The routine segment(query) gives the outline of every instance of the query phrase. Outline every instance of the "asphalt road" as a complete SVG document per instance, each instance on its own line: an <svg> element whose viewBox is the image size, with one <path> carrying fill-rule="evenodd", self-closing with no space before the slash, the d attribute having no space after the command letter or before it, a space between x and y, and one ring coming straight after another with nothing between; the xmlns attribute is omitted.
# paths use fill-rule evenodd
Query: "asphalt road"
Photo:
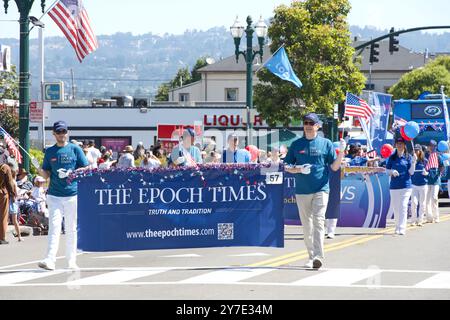
<svg viewBox="0 0 450 320"><path fill-rule="evenodd" d="M307 260L301 226L285 226L285 248L238 247L98 253L83 253L78 256L79 271L66 270L63 256L57 260L57 271L41 271L36 263L43 258L46 248L47 236L26 237L23 243L18 242L9 234L10 245L0 245L0 300L13 299L78 299L213 300L258 300L353 299L357 300L400 299L437 300L450 298L450 208L441 208L441 222L417 227L410 227L405 236L395 236L391 228L381 229L338 228L336 239L326 240L326 257L324 267L318 271L307 270L303 266ZM61 237L60 255L64 254L64 237Z"/></svg>

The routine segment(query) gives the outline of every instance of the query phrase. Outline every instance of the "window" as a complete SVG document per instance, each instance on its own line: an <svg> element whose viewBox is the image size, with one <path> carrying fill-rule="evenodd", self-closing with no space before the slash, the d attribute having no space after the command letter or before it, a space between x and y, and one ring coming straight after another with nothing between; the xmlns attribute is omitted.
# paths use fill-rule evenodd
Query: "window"
<svg viewBox="0 0 450 320"><path fill-rule="evenodd" d="M179 96L179 101L181 102L185 102L189 101L189 93L180 93Z"/></svg>
<svg viewBox="0 0 450 320"><path fill-rule="evenodd" d="M238 89L236 88L226 88L225 91L225 101L238 101Z"/></svg>

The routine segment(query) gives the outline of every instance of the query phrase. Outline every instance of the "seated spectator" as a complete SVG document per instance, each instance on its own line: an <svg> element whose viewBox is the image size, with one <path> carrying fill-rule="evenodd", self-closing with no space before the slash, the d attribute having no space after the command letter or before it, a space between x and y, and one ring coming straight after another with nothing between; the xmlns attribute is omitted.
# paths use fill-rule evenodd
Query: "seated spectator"
<svg viewBox="0 0 450 320"><path fill-rule="evenodd" d="M161 166L161 161L154 155L153 154L151 150L147 150L144 157L140 163L140 168L150 169L157 168Z"/></svg>
<svg viewBox="0 0 450 320"><path fill-rule="evenodd" d="M17 185L19 189L30 191L33 187L33 185L31 181L29 181L28 177L28 173L24 168L20 168L18 173L17 176Z"/></svg>
<svg viewBox="0 0 450 320"><path fill-rule="evenodd" d="M111 160L111 155L109 152L105 152L107 153L104 153L100 160L99 159L98 169L104 170L108 170L113 166L116 161Z"/></svg>
<svg viewBox="0 0 450 320"><path fill-rule="evenodd" d="M134 151L132 146L131 145L127 145L123 151L123 153L120 157L117 164L117 168L120 169L135 168L133 152Z"/></svg>
<svg viewBox="0 0 450 320"><path fill-rule="evenodd" d="M32 190L31 195L32 199L36 200L37 205L36 207L38 212L44 214L44 216L48 217L48 212L46 202L46 191L44 187L45 181L46 181L43 177L39 176L36 176L34 180L35 185Z"/></svg>

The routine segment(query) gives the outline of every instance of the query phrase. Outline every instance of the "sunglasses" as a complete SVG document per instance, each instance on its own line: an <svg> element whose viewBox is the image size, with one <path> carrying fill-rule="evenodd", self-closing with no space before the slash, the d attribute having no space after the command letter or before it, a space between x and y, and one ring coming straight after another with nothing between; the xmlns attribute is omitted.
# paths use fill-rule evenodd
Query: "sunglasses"
<svg viewBox="0 0 450 320"><path fill-rule="evenodd" d="M309 126L314 126L315 124L315 122L311 121L304 121L303 124Z"/></svg>
<svg viewBox="0 0 450 320"><path fill-rule="evenodd" d="M67 134L67 130L59 130L54 132L59 135L60 134Z"/></svg>

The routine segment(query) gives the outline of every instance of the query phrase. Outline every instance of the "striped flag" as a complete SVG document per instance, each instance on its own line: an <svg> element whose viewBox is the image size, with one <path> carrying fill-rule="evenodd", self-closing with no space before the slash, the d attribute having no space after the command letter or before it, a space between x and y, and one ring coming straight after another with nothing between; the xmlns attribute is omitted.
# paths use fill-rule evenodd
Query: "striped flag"
<svg viewBox="0 0 450 320"><path fill-rule="evenodd" d="M7 145L9 150L14 157L20 165L22 162L22 156L16 145L16 143L14 139L2 128L0 128L0 134L3 135L5 141Z"/></svg>
<svg viewBox="0 0 450 320"><path fill-rule="evenodd" d="M53 8L48 13L49 15L62 31L72 46L75 50L77 57L80 62L90 53L94 51L98 48L98 43L95 35L91 27L90 20L81 0L59 0Z"/></svg>
<svg viewBox="0 0 450 320"><path fill-rule="evenodd" d="M345 109L344 116L357 116L363 118L367 120L368 119L374 115L374 111L373 110L368 104L365 100L362 99L357 96L347 92L345 104Z"/></svg>
<svg viewBox="0 0 450 320"><path fill-rule="evenodd" d="M429 171L427 170L434 168L438 168L439 166L439 162L437 152L434 152L430 154L427 165L426 164L425 170Z"/></svg>

